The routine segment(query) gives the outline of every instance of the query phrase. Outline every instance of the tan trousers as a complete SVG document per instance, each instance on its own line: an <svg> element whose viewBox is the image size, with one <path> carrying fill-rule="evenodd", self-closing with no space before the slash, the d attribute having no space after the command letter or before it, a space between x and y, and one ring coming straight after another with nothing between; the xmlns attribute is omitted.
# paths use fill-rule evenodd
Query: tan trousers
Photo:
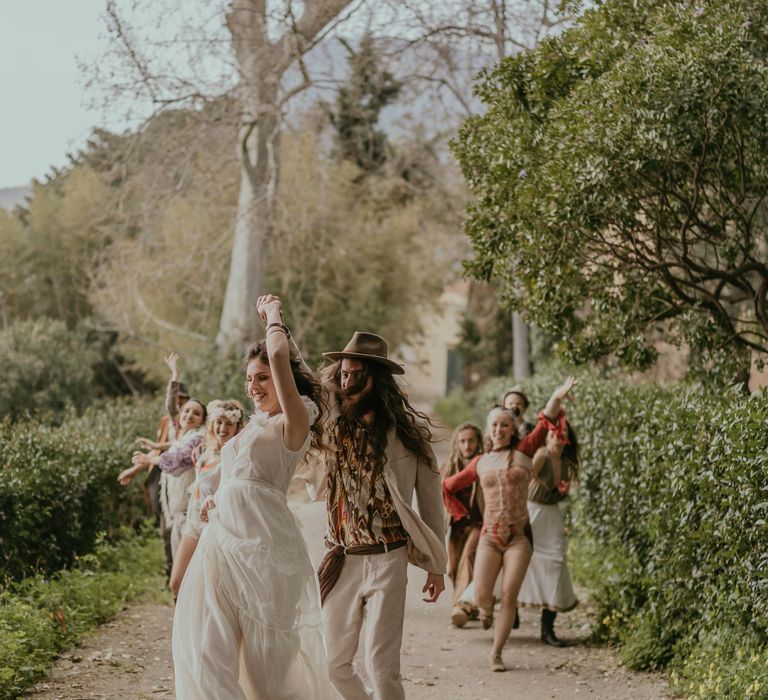
<svg viewBox="0 0 768 700"><path fill-rule="evenodd" d="M344 700L405 700L405 695L400 676L400 652L402 640L407 578L407 547L402 547L391 552L371 555L347 555L337 583L328 595L322 608L331 681ZM353 665L363 627L365 631L362 648L367 675L373 690L366 687Z"/></svg>
<svg viewBox="0 0 768 700"><path fill-rule="evenodd" d="M462 595L472 581L475 555L481 530L481 524L464 527L458 535L451 534L448 541L449 575L454 587L452 602L453 607L458 605Z"/></svg>

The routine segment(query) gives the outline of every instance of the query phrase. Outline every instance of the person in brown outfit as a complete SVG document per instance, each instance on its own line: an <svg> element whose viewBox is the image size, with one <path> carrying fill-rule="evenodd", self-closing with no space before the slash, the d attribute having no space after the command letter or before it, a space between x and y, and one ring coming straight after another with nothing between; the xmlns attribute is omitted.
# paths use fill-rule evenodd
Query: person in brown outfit
<svg viewBox="0 0 768 700"><path fill-rule="evenodd" d="M413 408L394 376L405 373L402 366L389 359L387 342L376 334L356 332L343 351L323 354L334 363L324 371L324 382L330 394L331 412L325 431L330 444L321 463L324 468L311 470L308 479L311 496L326 495L328 526L325 539L328 552L318 570L331 681L344 700L403 700L405 696L400 676L400 663L408 562L427 570L424 601L435 602L443 590L447 556L444 544L444 514L441 499L440 479L431 445L428 417ZM363 649L370 688L366 687L353 665L363 625L366 626ZM419 512L410 506L415 491Z"/></svg>
<svg viewBox="0 0 768 700"><path fill-rule="evenodd" d="M455 495L466 505L467 513L465 517L457 518L447 515L446 520L448 531L448 573L454 588L452 603L451 622L458 627L463 627L469 619L474 619L478 613L476 605L468 601L462 601L461 596L472 581L475 554L482 526L484 505L480 483L475 481L471 486ZM483 452L481 430L471 422L465 422L457 427L452 436L450 453L448 459L441 469L441 476L444 481L462 470L475 457Z"/></svg>

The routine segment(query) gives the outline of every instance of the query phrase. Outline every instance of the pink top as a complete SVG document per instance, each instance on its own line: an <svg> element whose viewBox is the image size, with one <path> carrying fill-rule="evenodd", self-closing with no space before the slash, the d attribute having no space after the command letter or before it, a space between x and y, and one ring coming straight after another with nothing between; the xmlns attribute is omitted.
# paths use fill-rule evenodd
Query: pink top
<svg viewBox="0 0 768 700"><path fill-rule="evenodd" d="M509 450L505 449L484 454L474 459L461 471L443 482L443 495L446 508L453 518L467 517L467 508L455 494L479 479L484 493L485 505L483 532L491 532L495 539L504 547L515 534L521 533L528 519L527 498L533 454L544 444L547 432L558 427L541 412L537 426L515 446L511 462ZM561 413L557 423L561 423L565 415Z"/></svg>

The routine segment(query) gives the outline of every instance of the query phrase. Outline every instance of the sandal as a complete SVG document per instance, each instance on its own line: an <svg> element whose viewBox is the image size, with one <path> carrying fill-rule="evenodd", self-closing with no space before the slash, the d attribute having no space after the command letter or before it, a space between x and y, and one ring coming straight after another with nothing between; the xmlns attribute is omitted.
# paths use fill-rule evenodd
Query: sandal
<svg viewBox="0 0 768 700"><path fill-rule="evenodd" d="M479 611L479 619L481 623L484 630L488 630L492 627L494 618L492 609L488 612L481 609Z"/></svg>

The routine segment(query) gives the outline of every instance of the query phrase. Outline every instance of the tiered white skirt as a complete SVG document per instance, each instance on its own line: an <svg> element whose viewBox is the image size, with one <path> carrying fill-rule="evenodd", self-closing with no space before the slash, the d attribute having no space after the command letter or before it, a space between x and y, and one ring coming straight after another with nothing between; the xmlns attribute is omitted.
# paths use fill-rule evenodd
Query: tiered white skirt
<svg viewBox="0 0 768 700"><path fill-rule="evenodd" d="M567 563L567 551L568 545L563 515L557 505L542 505L528 500L529 517L533 535L533 555L518 597L518 605L524 606L544 607L557 612L564 612L572 609L578 604L572 585Z"/></svg>
<svg viewBox="0 0 768 700"><path fill-rule="evenodd" d="M183 580L174 617L173 646L177 700L281 699L304 700L324 700L337 697L329 682L327 658L322 634L318 583L299 528L282 492L263 481L223 480L216 497L217 507L211 511L211 523L205 527L196 551Z"/></svg>

